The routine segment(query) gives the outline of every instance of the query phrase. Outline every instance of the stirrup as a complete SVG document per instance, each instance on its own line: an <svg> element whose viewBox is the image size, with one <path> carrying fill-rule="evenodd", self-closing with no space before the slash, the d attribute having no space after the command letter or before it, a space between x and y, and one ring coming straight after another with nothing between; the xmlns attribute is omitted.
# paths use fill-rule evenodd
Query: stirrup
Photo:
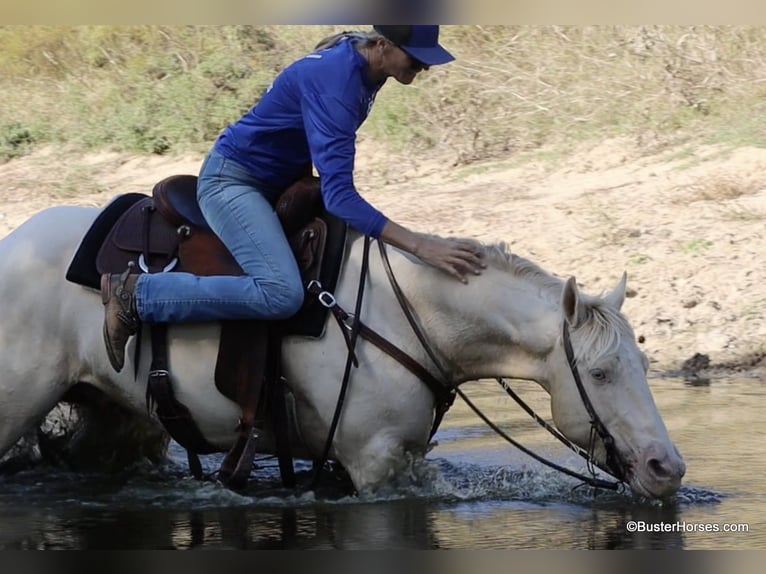
<svg viewBox="0 0 766 574"><path fill-rule="evenodd" d="M218 472L218 480L223 484L230 488L236 489L244 487L251 472L259 438L261 433L257 427L253 426L245 432L242 428L235 444L225 457Z"/></svg>

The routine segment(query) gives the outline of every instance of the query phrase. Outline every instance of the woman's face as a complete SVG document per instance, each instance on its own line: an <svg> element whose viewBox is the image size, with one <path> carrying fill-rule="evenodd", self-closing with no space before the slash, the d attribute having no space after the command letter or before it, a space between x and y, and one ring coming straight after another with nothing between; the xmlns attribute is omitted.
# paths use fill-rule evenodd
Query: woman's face
<svg viewBox="0 0 766 574"><path fill-rule="evenodd" d="M429 68L428 66L412 57L399 47L393 44L388 44L384 52L384 68L388 76L393 77L399 82L406 85L410 85L418 73Z"/></svg>

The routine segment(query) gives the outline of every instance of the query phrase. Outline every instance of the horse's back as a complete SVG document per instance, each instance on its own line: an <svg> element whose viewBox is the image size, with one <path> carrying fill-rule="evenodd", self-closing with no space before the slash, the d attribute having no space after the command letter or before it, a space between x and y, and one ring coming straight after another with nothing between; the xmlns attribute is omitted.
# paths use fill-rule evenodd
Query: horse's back
<svg viewBox="0 0 766 574"><path fill-rule="evenodd" d="M56 206L42 210L23 223L0 241L0 269L18 265L20 261L27 260L30 265L49 265L53 263L59 266L68 264L82 237L99 212L98 208L75 206Z"/></svg>

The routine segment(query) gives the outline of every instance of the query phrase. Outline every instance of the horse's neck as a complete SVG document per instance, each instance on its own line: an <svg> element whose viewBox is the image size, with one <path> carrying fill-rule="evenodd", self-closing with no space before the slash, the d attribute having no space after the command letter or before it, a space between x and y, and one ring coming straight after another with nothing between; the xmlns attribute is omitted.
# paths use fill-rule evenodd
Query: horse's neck
<svg viewBox="0 0 766 574"><path fill-rule="evenodd" d="M457 383L465 381L499 376L535 380L545 386L545 359L555 343L560 319L559 303L555 295L557 281L551 277L518 276L502 265L492 264L478 277L470 277L466 286L431 268L418 264L399 253L395 257L395 272L408 287L407 296L425 329L428 338L443 359L447 361Z"/></svg>

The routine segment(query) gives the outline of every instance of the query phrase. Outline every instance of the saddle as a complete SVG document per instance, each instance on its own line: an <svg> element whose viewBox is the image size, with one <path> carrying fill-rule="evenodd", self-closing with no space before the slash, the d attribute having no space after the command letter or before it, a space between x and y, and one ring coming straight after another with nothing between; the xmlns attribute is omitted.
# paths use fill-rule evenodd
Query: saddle
<svg viewBox="0 0 766 574"><path fill-rule="evenodd" d="M197 177L190 175L174 175L156 183L150 196L135 194L119 197L97 218L78 250L67 274L68 280L92 286L101 274L122 272L130 267L130 273L186 272L198 275L244 275L243 271L229 251L207 224L196 200ZM280 339L286 334L320 335L326 311L313 297L306 297L301 311L288 321L225 321L221 323L221 334L214 378L218 391L240 406L242 413L238 427L238 440L223 460L218 479L233 488L244 486L250 473L260 431L267 418L274 426L279 462L284 484L292 487L292 460L288 450L283 386L279 371ZM275 208L292 248L306 286L314 279L334 288L339 271L346 224L324 212L318 178L310 176L297 181L281 195ZM175 399L168 370L166 324L150 324L152 360L147 388L147 403L152 406L172 438L187 450L192 473L199 478L202 474L198 456L222 450L205 440L185 406Z"/></svg>
<svg viewBox="0 0 766 574"><path fill-rule="evenodd" d="M225 246L207 224L197 202L196 195L197 177L190 175L175 175L162 180L154 186L151 197L140 199L121 216L107 236L96 257L96 268L99 273L114 273L133 265L135 273L182 271L202 276L219 275L244 275L243 271ZM318 178L311 176L298 181L282 194L275 208L290 243L304 279L318 279L327 235L327 223L321 216L322 204Z"/></svg>

